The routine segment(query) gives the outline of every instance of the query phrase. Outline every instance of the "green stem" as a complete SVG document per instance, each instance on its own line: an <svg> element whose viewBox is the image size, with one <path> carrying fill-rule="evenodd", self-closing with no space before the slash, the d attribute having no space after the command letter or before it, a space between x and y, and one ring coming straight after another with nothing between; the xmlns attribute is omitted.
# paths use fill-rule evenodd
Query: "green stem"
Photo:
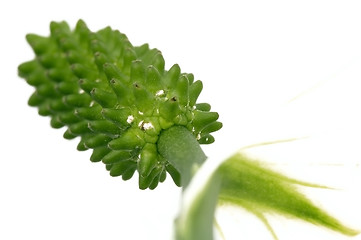
<svg viewBox="0 0 361 240"><path fill-rule="evenodd" d="M188 185L192 177L197 170L207 158L196 139L188 129L184 127L180 126L173 126L161 132L158 142L158 150L161 155L167 160L177 169L181 176L181 184L184 188Z"/></svg>

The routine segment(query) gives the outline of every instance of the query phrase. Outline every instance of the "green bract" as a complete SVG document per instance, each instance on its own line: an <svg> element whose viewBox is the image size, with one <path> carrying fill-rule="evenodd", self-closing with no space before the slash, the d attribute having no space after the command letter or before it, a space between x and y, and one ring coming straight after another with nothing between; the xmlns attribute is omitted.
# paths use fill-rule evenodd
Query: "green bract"
<svg viewBox="0 0 361 240"><path fill-rule="evenodd" d="M167 72L164 68L165 62L160 51L156 49L149 49L148 43L138 47L133 47L125 35L108 27L94 33L89 30L81 19L72 32L66 22L50 23L51 36L47 37L29 34L25 37L36 54L35 59L19 65L19 75L37 89L29 100L29 105L37 107L41 116L51 116L51 126L55 128L68 127L63 138L70 139L81 137L77 148L81 151L93 148L91 162L103 161L112 176L121 176L125 180L129 180L137 169L139 173L139 187L153 189L166 178L166 171L170 174L177 185L181 185L180 174L158 151L157 142L162 131L175 125L184 126L192 133L201 144L208 144L214 141L211 133L221 128L222 124L217 122L218 114L210 111L210 105L205 103L195 104L202 89L202 81L195 81L192 74L182 73L179 66L175 64Z"/></svg>

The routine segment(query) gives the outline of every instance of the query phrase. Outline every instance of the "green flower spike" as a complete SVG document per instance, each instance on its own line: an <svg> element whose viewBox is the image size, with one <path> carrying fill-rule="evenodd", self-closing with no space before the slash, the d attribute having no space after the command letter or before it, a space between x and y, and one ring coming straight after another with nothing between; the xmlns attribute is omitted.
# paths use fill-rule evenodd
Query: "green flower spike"
<svg viewBox="0 0 361 240"><path fill-rule="evenodd" d="M94 149L90 159L94 162L102 161L112 176L121 176L125 180L129 180L137 169L139 176L139 187L154 189L159 183L164 181L168 172L179 187L181 185L180 172L158 152L158 139L162 131L173 126L182 126L189 130L200 144L209 144L215 141L211 133L220 129L223 125L217 121L219 114L210 111L210 105L206 103L195 104L202 89L202 81L195 81L192 74L182 73L180 68L176 63L167 72L164 68L165 63L161 52L156 49L150 49L147 44L137 47L133 47L125 35L108 27L94 33L89 30L83 21L79 20L73 32L65 22L49 24L51 33L48 38L28 33L26 39L33 49L36 56L34 60L21 64L18 69L20 76L36 89L28 102L30 106L37 107L40 115L51 117L51 127L56 128L67 127L63 138L70 139L81 137L77 147L79 151Z"/></svg>

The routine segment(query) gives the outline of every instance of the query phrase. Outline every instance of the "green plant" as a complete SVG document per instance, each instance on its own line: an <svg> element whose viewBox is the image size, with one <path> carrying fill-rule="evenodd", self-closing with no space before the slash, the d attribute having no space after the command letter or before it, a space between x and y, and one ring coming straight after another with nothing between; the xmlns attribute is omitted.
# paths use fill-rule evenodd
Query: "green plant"
<svg viewBox="0 0 361 240"><path fill-rule="evenodd" d="M80 19L73 32L65 22L50 24L51 35L47 38L29 33L26 38L36 54L36 58L19 66L19 75L37 89L29 100L29 105L38 107L40 116L51 116L51 126L55 128L67 127L63 138L70 139L81 137L77 149L81 151L93 149L90 161L104 163L111 176L121 176L125 180L129 179L138 171L140 189L155 189L159 183L165 180L168 172L176 184L187 189L193 178L207 158L199 144L210 144L215 140L211 134L223 126L218 120L218 113L210 111L211 107L206 103L195 103L202 89L202 81L194 81L194 75L187 73L182 73L177 63L168 70L164 69L164 60L159 50L150 48L147 44L137 47L132 46L125 35L108 27L94 33ZM262 213L268 211L291 215L332 229L348 235L354 235L358 232L344 226L319 208L315 206L294 188L294 184L304 184L274 172L240 154L235 154L213 172L206 183L197 192L190 203L186 204L176 222L176 239L212 239L213 219L214 211L218 203L228 203L248 209L261 218L273 233Z"/></svg>

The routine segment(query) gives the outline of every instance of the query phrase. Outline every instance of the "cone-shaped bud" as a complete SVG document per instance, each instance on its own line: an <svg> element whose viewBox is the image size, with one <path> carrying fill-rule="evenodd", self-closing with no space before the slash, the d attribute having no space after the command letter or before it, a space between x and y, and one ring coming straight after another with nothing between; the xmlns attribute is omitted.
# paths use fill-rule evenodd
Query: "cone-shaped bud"
<svg viewBox="0 0 361 240"><path fill-rule="evenodd" d="M88 148L96 148L102 146L106 146L111 139L112 138L104 134L98 134L96 135L89 135L92 137L88 137L84 142L85 146Z"/></svg>
<svg viewBox="0 0 361 240"><path fill-rule="evenodd" d="M98 88L93 88L90 93L93 99L103 107L106 108L108 108L115 107L113 106L117 103L117 99L114 93L106 91L103 90Z"/></svg>
<svg viewBox="0 0 361 240"><path fill-rule="evenodd" d="M36 55L40 55L45 53L50 47L51 45L51 41L49 38L40 36L35 34L27 34L26 37L27 42L28 42L34 51Z"/></svg>
<svg viewBox="0 0 361 240"><path fill-rule="evenodd" d="M74 124L80 121L80 119L71 111L67 111L69 112L63 112L58 114L58 118L61 123L62 121L62 123L67 125Z"/></svg>
<svg viewBox="0 0 361 240"><path fill-rule="evenodd" d="M176 97L174 97L162 103L161 103L159 107L160 116L161 116L165 119L171 121L180 113L179 105Z"/></svg>
<svg viewBox="0 0 361 240"><path fill-rule="evenodd" d="M207 125L202 129L201 130L202 133L211 133L217 131L222 128L222 123L217 121L216 121L214 122L213 122Z"/></svg>
<svg viewBox="0 0 361 240"><path fill-rule="evenodd" d="M119 150L111 151L102 158L102 162L106 164L115 164L121 161L129 160L133 157L130 151Z"/></svg>
<svg viewBox="0 0 361 240"><path fill-rule="evenodd" d="M103 133L109 135L116 136L120 134L121 132L121 131L118 126L111 122L112 121L104 120L99 120L95 121L92 121L88 123L88 126L93 132L98 133Z"/></svg>
<svg viewBox="0 0 361 240"><path fill-rule="evenodd" d="M129 168L133 168L132 164L133 165L137 166L136 165L134 162L130 161L121 161L117 163L111 165L110 174L112 176L119 176L123 174Z"/></svg>
<svg viewBox="0 0 361 240"><path fill-rule="evenodd" d="M76 81L69 81L65 82L62 82L58 83L55 87L56 91L61 94L64 95L74 94L79 92L79 89L78 85Z"/></svg>
<svg viewBox="0 0 361 240"><path fill-rule="evenodd" d="M137 54L137 56L141 56L145 54L149 51L149 44L145 43L147 44L144 44L138 47L135 47L135 51Z"/></svg>
<svg viewBox="0 0 361 240"><path fill-rule="evenodd" d="M131 92L128 86L123 83L123 81L114 78L110 80L110 85L112 88L118 99L119 104L123 105L124 106L129 106L134 100L134 96Z"/></svg>
<svg viewBox="0 0 361 240"><path fill-rule="evenodd" d="M194 106L203 88L203 85L201 81L199 80L190 85L189 90L189 104L190 106Z"/></svg>
<svg viewBox="0 0 361 240"><path fill-rule="evenodd" d="M93 152L90 158L91 161L94 162L98 162L102 160L104 156L108 154L111 150L106 146L102 146L100 147L94 148Z"/></svg>
<svg viewBox="0 0 361 240"><path fill-rule="evenodd" d="M63 136L64 138L70 140L75 138L79 135L74 134L68 129L64 132Z"/></svg>
<svg viewBox="0 0 361 240"><path fill-rule="evenodd" d="M210 111L211 109L211 105L207 103L199 103L195 105L196 109L200 111Z"/></svg>
<svg viewBox="0 0 361 240"><path fill-rule="evenodd" d="M152 114L154 106L154 96L143 86L138 83L134 83L133 86L133 92L135 99L135 105L137 106L138 110L142 112L146 115L148 116L151 114Z"/></svg>
<svg viewBox="0 0 361 240"><path fill-rule="evenodd" d="M70 108L61 100L63 99L55 99L57 100L53 100L49 102L49 106L51 111L55 113L56 112L60 112L70 110Z"/></svg>
<svg viewBox="0 0 361 240"><path fill-rule="evenodd" d="M152 65L149 65L146 70L146 84L148 88L153 94L157 94L157 91L162 90L161 77L161 76L157 68Z"/></svg>
<svg viewBox="0 0 361 240"><path fill-rule="evenodd" d="M169 89L175 89L179 78L180 76L180 72L181 72L180 68L178 64L174 64L169 70L166 74L166 75L164 79L164 83L167 87Z"/></svg>
<svg viewBox="0 0 361 240"><path fill-rule="evenodd" d="M80 88L89 94L90 94L91 90L92 90L98 86L98 84L94 81L93 81L86 79L81 79L80 78L79 83Z"/></svg>
<svg viewBox="0 0 361 240"><path fill-rule="evenodd" d="M54 117L52 118L51 119L50 123L51 127L52 127L57 129L63 127L65 124L60 121L59 118L55 117Z"/></svg>
<svg viewBox="0 0 361 240"><path fill-rule="evenodd" d="M86 138L82 137L80 141L77 146L77 150L80 151L85 151L89 149L85 144Z"/></svg>
<svg viewBox="0 0 361 240"><path fill-rule="evenodd" d="M81 122L74 124L73 123L70 127L69 125L69 129L72 134L79 135L83 135L83 134L91 132L89 128L88 127L88 122L84 121L81 121Z"/></svg>
<svg viewBox="0 0 361 240"><path fill-rule="evenodd" d="M181 177L180 173L172 166L173 165L167 164L166 167L167 172L171 175L171 177L176 185L180 187L181 185Z"/></svg>
<svg viewBox="0 0 361 240"><path fill-rule="evenodd" d="M197 131L201 130L203 127L215 121L219 118L219 116L217 112L207 112L196 110L195 109L194 114L193 124L196 130Z"/></svg>
<svg viewBox="0 0 361 240"><path fill-rule="evenodd" d="M122 175L122 179L125 181L126 181L132 178L137 168L136 169L136 164L133 165L126 170Z"/></svg>
<svg viewBox="0 0 361 240"><path fill-rule="evenodd" d="M102 115L101 113L102 109L100 105L96 104L91 107L79 108L77 108L74 112L75 115L82 119L89 120L95 120L102 119Z"/></svg>
<svg viewBox="0 0 361 240"><path fill-rule="evenodd" d="M67 105L69 106L78 108L83 107L88 107L90 103L92 100L89 96L88 94L84 93L82 94L74 94L68 95L63 97L63 102Z"/></svg>
<svg viewBox="0 0 361 240"><path fill-rule="evenodd" d="M199 140L197 141L201 144L210 144L214 142L215 140L213 136L211 134L207 133L205 134L201 134L201 136Z"/></svg>
<svg viewBox="0 0 361 240"><path fill-rule="evenodd" d="M164 71L165 64L165 60L164 60L163 56L160 51L155 55L152 65L158 70L158 72L162 74Z"/></svg>
<svg viewBox="0 0 361 240"><path fill-rule="evenodd" d="M181 106L187 106L189 101L189 95L188 97L189 89L189 83L188 78L184 75L182 75L179 79L176 88L176 92L175 90L177 97L178 95L178 100Z"/></svg>
<svg viewBox="0 0 361 240"><path fill-rule="evenodd" d="M43 84L45 84L49 81L47 77L43 71L38 71L28 76L27 80L26 80L28 84L33 86L37 87Z"/></svg>
<svg viewBox="0 0 361 240"><path fill-rule="evenodd" d="M131 65L130 78L131 82L136 83L144 83L145 81L145 68L143 62L139 60L135 60L133 61L132 61Z"/></svg>
<svg viewBox="0 0 361 240"><path fill-rule="evenodd" d="M113 64L109 63L104 63L103 66L104 73L105 73L108 79L113 79L113 78L117 79L121 79L124 78L123 74L118 67Z"/></svg>
<svg viewBox="0 0 361 240"><path fill-rule="evenodd" d="M141 147L144 143L142 139L139 135L139 132L134 130L135 129L130 129L123 134L117 138L109 142L108 147L113 150L132 150L138 147Z"/></svg>
<svg viewBox="0 0 361 240"><path fill-rule="evenodd" d="M108 120L114 123L118 126L124 128L126 128L131 125L131 124L134 120L134 116L131 114L131 110L128 108L115 109L111 109L103 108L101 112L102 116Z"/></svg>
<svg viewBox="0 0 361 240"><path fill-rule="evenodd" d="M53 98L58 95L55 89L55 85L54 84L49 82L50 83L45 84L41 84L37 89L38 94L41 96L49 98Z"/></svg>
<svg viewBox="0 0 361 240"><path fill-rule="evenodd" d="M151 173L146 176L139 175L139 188L143 190L149 187L153 180L157 177L159 177L160 172L161 174L162 168L160 166L156 166L151 172ZM159 183L159 180L158 181Z"/></svg>
<svg viewBox="0 0 361 240"><path fill-rule="evenodd" d="M143 148L141 151L140 156L140 158L138 162L138 170L141 176L143 177L147 177L151 172L156 165L157 159L158 154L156 145L147 143Z"/></svg>
<svg viewBox="0 0 361 240"><path fill-rule="evenodd" d="M34 106L38 106L43 103L45 99L43 99L45 98L41 96L37 93L39 92L34 92L31 96L28 101L28 105L31 106L36 107Z"/></svg>
<svg viewBox="0 0 361 240"><path fill-rule="evenodd" d="M32 74L32 73L38 69L38 62L35 60L30 60L32 61L25 62L19 65L18 68L18 72L19 76L25 78Z"/></svg>

